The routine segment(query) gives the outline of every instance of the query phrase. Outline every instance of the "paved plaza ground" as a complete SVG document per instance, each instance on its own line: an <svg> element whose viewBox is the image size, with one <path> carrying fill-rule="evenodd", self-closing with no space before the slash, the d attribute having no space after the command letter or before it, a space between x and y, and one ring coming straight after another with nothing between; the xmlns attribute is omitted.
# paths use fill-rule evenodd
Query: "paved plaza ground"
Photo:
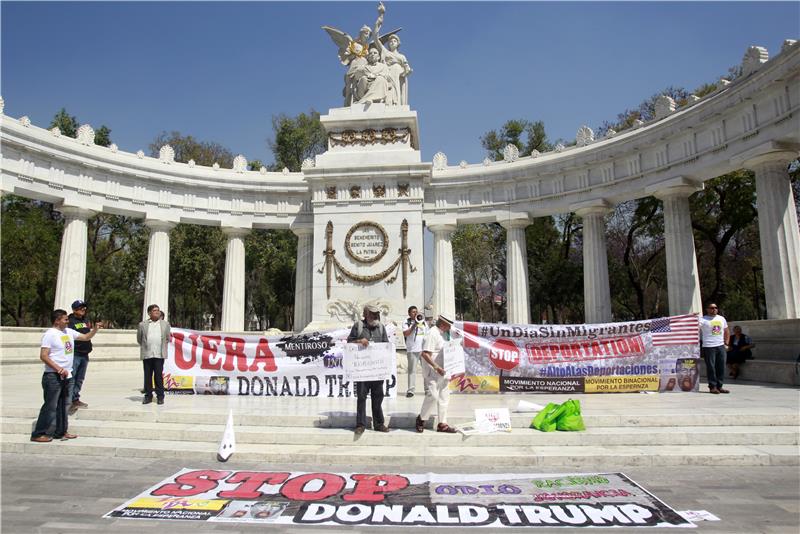
<svg viewBox="0 0 800 534"><path fill-rule="evenodd" d="M104 514L161 480L185 467L217 469L222 465L215 462L197 463L177 460L2 454L2 530L3 534L109 532L119 533L158 532L289 532L295 534L310 532L387 532L425 532L439 529L414 527L404 528L380 527L341 528L321 527L270 527L262 525L217 525L172 521L150 521L101 518ZM727 467L683 466L672 468L632 468L625 471L627 475L677 510L707 510L721 518L720 522L699 522L696 531L726 533L797 533L800 522L800 475L797 468L767 467ZM235 458L225 464L225 469L252 469L256 470L295 469L299 467L235 462ZM395 472L420 472L417 467L385 466ZM328 466L305 465L303 470L331 470ZM507 532L521 532L533 529L507 529ZM556 529L560 532L578 531L583 529ZM614 529L616 533L642 529ZM438 472L456 472L452 469L441 468ZM503 467L504 472L515 471Z"/></svg>

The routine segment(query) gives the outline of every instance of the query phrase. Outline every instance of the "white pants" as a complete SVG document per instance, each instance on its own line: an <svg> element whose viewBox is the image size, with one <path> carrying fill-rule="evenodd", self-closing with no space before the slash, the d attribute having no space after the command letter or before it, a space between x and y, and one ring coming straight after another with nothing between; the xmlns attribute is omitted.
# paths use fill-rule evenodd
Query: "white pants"
<svg viewBox="0 0 800 534"><path fill-rule="evenodd" d="M408 379L407 392L415 392L416 372L417 363L420 361L420 352L407 352L407 373Z"/></svg>
<svg viewBox="0 0 800 534"><path fill-rule="evenodd" d="M449 383L449 377L441 376L429 365L423 359L422 366L423 375L427 389L420 413L420 418L425 422L432 414L435 406L438 411L438 424L446 423L450 392L448 385Z"/></svg>

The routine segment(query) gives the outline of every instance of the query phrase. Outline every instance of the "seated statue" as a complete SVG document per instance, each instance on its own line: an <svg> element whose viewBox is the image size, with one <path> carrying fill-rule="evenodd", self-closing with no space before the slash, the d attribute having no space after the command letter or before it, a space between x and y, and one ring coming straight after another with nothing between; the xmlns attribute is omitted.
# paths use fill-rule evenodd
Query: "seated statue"
<svg viewBox="0 0 800 534"><path fill-rule="evenodd" d="M359 65L349 73L354 89L354 103L383 102L392 103L392 75L388 66L380 61L381 57L378 48L372 47L369 51L366 64Z"/></svg>

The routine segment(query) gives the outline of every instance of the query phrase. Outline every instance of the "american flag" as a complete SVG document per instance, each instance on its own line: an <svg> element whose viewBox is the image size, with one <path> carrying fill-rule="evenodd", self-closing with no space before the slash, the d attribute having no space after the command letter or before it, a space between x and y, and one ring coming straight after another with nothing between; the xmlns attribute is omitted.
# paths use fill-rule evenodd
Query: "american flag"
<svg viewBox="0 0 800 534"><path fill-rule="evenodd" d="M699 344L699 321L697 313L677 316L654 319L651 322L651 328L652 342L653 346L682 345Z"/></svg>

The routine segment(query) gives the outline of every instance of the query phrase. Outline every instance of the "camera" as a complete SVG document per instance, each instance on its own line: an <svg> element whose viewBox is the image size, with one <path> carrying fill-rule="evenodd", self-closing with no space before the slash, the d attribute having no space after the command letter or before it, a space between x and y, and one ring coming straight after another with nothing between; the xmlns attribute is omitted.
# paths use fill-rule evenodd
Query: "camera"
<svg viewBox="0 0 800 534"><path fill-rule="evenodd" d="M424 322L424 316L421 314L417 314L415 318L417 322Z"/></svg>

